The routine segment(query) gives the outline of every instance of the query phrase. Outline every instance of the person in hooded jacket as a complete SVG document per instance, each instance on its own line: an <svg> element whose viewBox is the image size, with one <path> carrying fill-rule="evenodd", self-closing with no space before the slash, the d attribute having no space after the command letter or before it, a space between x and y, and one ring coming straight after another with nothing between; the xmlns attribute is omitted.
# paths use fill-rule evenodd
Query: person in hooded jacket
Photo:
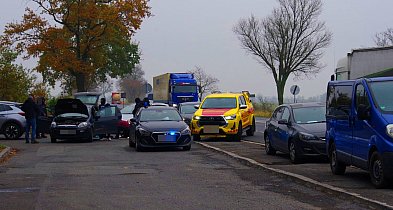
<svg viewBox="0 0 393 210"><path fill-rule="evenodd" d="M36 141L36 120L40 113L39 107L37 105L34 101L33 98L34 97L30 95L26 101L25 101L21 107L21 110L25 112L26 125L25 132L25 137L26 143L30 143L29 139L30 127L31 129L31 143L38 143L40 142Z"/></svg>

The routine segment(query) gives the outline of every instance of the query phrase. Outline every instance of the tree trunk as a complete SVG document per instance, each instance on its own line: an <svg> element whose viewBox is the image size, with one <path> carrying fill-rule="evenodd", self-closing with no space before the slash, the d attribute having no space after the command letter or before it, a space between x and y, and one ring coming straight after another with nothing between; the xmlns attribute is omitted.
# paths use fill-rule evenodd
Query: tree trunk
<svg viewBox="0 0 393 210"><path fill-rule="evenodd" d="M285 85L286 81L277 81L276 85L277 89L278 103L279 105L283 104L283 98Z"/></svg>
<svg viewBox="0 0 393 210"><path fill-rule="evenodd" d="M85 85L86 79L85 74L81 73L76 73L75 76L76 80L77 90L79 92L85 92L87 91Z"/></svg>

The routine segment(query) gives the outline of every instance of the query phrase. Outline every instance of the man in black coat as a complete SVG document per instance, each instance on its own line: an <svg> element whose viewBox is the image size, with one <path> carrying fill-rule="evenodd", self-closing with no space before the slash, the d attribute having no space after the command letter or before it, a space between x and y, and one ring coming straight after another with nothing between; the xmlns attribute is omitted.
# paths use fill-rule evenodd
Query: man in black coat
<svg viewBox="0 0 393 210"><path fill-rule="evenodd" d="M28 98L23 104L21 108L25 113L26 124L25 137L26 143L29 143L29 136L30 126L32 131L31 134L31 143L40 143L35 139L36 137L36 120L39 115L40 111L38 106L37 105L34 101L32 96L29 96Z"/></svg>

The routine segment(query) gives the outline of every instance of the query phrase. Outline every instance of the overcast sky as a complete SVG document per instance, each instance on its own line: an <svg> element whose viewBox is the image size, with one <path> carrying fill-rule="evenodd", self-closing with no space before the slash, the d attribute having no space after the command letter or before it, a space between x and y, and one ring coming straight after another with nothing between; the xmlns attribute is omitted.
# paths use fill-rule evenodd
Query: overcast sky
<svg viewBox="0 0 393 210"><path fill-rule="evenodd" d="M254 93L265 96L276 96L276 88L271 74L243 49L232 29L240 18L246 18L253 14L257 17L263 18L271 14L272 9L278 5L276 0L150 0L153 16L145 20L142 26L133 39L140 44L142 55L141 63L146 75L146 79L151 82L153 76L168 72L184 72L198 66L202 67L205 71L220 80L219 87L222 91L234 91L249 90ZM334 71L337 60L345 56L351 49L367 47L374 47L374 33L385 31L388 27L393 27L393 16L391 12L393 5L393 0L380 0L376 1L364 0L325 0L323 8L323 13L320 17L320 21L325 21L328 29L333 33L333 40L330 47L326 49L322 62L326 64L326 68L314 78L298 80L290 78L287 83L285 96L290 96L289 89L291 85L298 84L301 90L299 94L305 97L319 95L325 92L327 83ZM0 9L0 31L3 31L5 24L11 21L17 21L21 19L28 0L0 0L4 3ZM31 66L33 62L27 62L27 67Z"/></svg>

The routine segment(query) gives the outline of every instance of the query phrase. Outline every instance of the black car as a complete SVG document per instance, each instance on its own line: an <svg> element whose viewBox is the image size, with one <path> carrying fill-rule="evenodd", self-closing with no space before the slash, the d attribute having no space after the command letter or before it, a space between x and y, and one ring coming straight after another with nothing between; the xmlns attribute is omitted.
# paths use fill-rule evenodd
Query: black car
<svg viewBox="0 0 393 210"><path fill-rule="evenodd" d="M191 121L192 118L195 112L196 112L195 105L199 105L201 103L199 102L183 102L185 103L180 103L177 107L185 122L189 125L190 125Z"/></svg>
<svg viewBox="0 0 393 210"><path fill-rule="evenodd" d="M174 107L155 106L151 106L147 108L141 108L136 117L131 120L131 125L129 139L129 146L134 147L138 152L145 148L160 147L181 147L185 150L190 150L192 141L191 138L191 132L187 124L183 120L178 111Z"/></svg>
<svg viewBox="0 0 393 210"><path fill-rule="evenodd" d="M113 134L117 133L117 125L121 118L121 114L116 106L107 106L99 110L95 114L91 113L85 104L78 99L59 99L55 106L55 111L53 120L51 124L50 132L51 142L56 143L58 139L72 139L76 140L83 139L92 142L94 136Z"/></svg>
<svg viewBox="0 0 393 210"><path fill-rule="evenodd" d="M274 155L278 151L285 153L289 153L291 161L294 163L298 163L304 155L326 155L325 148L325 136L326 128L325 117L326 111L325 104L319 103L298 103L296 104L290 104L282 105L276 108L271 117L266 123L266 128L264 133L265 143L265 150L268 155Z"/></svg>

